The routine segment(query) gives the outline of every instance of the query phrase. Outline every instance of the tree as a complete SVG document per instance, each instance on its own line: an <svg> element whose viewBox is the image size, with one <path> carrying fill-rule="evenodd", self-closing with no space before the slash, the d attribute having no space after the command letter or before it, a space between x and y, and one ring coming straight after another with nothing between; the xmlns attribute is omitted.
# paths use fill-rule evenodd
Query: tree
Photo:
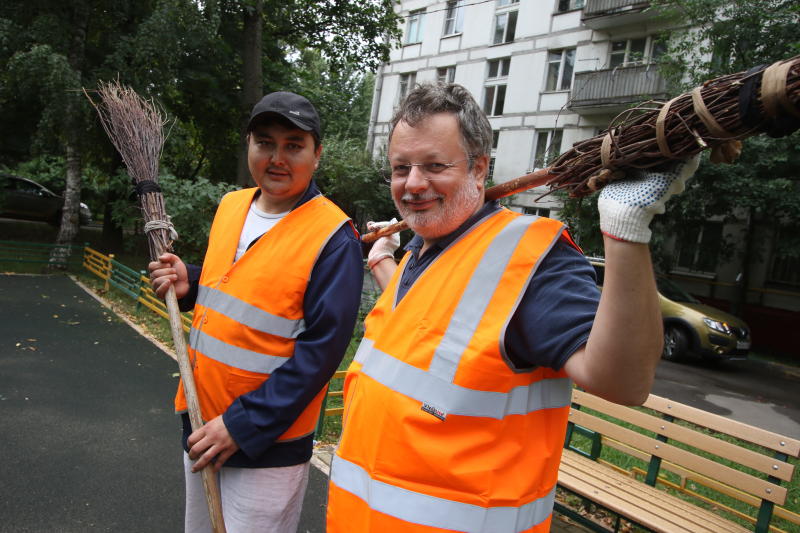
<svg viewBox="0 0 800 533"><path fill-rule="evenodd" d="M796 133L788 137L773 139L763 136L745 140L742 156L734 165L717 166L704 162L689 184L687 191L673 202L666 217L659 221L663 231L673 233L680 238L696 234L698 226L712 217L726 224L741 224L744 228L741 246L736 246L729 237L723 236L718 259L736 260L740 265L739 292L733 306L738 309L745 300L752 263L766 260L764 245L772 242L776 228L787 225L796 225L800 218L800 136ZM665 16L677 16L693 25L671 39L664 71L674 82L683 71L684 87L699 85L703 80L788 58L800 52L797 30L800 19L800 4L791 0L767 0L760 2L737 0L658 0L654 3L665 11ZM800 248L783 238L776 252L780 255L798 257ZM670 267L675 255L661 254L661 263Z"/></svg>
<svg viewBox="0 0 800 533"><path fill-rule="evenodd" d="M22 160L26 155L50 153L63 156L65 160L64 206L56 244L69 244L77 234L82 170L86 156L96 137L90 130L89 107L79 89L94 80L93 75L117 37L131 20L147 9L149 2L101 2L84 0L66 3L40 0L26 2L5 3L0 9L0 50L5 66L0 100L3 115L0 119L11 118L11 126L19 129L9 136L20 136L23 141L2 155ZM71 249L65 247L54 250L53 263L61 262Z"/></svg>
<svg viewBox="0 0 800 533"><path fill-rule="evenodd" d="M675 265L676 251L668 236L677 236L677 251L693 245L687 238L696 238L699 228L711 218L726 224L742 224L745 228L742 246L736 246L729 235L720 235L717 260L737 260L741 262L741 289L746 290L750 261L763 258L762 243L770 242L770 238L755 240L756 235L771 235L779 225L796 224L800 218L800 163L797 133L784 139L752 138L745 141L744 150L738 162L732 165L713 166L705 158L684 193L670 201L666 214L656 217L652 226L654 231L653 246L654 256L661 269L669 269ZM769 64L800 52L797 30L800 13L800 4L793 0L767 0L760 2L737 0L654 0L653 5L665 17L684 24L684 29L672 31L668 44L668 51L659 68L679 93L714 77L746 70L758 64ZM596 226L589 228L587 213L596 208L596 198L567 202L563 214L577 224L579 241L595 248L592 236L598 234ZM797 258L800 248L783 239L779 252ZM743 291L738 298L743 301Z"/></svg>

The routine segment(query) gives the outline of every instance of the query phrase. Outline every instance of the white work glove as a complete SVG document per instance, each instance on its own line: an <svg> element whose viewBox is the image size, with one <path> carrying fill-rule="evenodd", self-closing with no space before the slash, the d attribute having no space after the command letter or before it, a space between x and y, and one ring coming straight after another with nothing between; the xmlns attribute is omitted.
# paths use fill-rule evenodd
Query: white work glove
<svg viewBox="0 0 800 533"><path fill-rule="evenodd" d="M602 189L598 201L598 206L601 231L615 239L638 243L649 243L651 236L650 223L654 215L664 213L667 199L684 190L686 181L693 175L699 165L699 154L691 158L649 169L638 169L630 171L625 179L611 182Z"/></svg>
<svg viewBox="0 0 800 533"><path fill-rule="evenodd" d="M399 232L394 234L377 239L368 253L368 265L370 269L381 260L387 257L394 257L394 253L400 245L400 241ZM367 230L371 232L381 229L392 224L396 224L398 219L394 218L389 221L375 222L371 221L367 222Z"/></svg>

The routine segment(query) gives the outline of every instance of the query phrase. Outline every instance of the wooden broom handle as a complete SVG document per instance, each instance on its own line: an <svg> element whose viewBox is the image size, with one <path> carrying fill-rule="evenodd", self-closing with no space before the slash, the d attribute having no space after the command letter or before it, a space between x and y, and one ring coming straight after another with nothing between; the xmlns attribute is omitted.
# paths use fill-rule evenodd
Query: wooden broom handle
<svg viewBox="0 0 800 533"><path fill-rule="evenodd" d="M165 296L165 301L168 311L170 326L176 351L180 374L183 384L192 430L198 430L203 424L191 363L189 359L183 329L182 319L173 284L171 283ZM222 512L221 497L216 474L213 469L214 465L210 463L201 471L202 479L213 533L226 533Z"/></svg>
<svg viewBox="0 0 800 533"><path fill-rule="evenodd" d="M541 169L536 171L491 187L486 190L485 197L486 201L496 200L505 197L533 188L545 185L557 176L549 173L549 169ZM361 240L365 243L372 243L379 238L390 235L408 228L408 226L404 220L377 230L363 235Z"/></svg>

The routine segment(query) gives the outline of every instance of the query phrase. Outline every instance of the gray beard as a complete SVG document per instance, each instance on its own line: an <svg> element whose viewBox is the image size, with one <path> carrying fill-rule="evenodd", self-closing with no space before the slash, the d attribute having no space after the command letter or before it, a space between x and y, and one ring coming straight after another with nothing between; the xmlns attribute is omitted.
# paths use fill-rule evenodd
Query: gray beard
<svg viewBox="0 0 800 533"><path fill-rule="evenodd" d="M467 180L463 181L450 197L446 198L442 204L431 212L419 212L408 209L402 202L396 202L396 206L403 219L413 231L424 239L431 239L443 237L455 230L474 213L478 207L477 203L480 197L480 192L476 186L474 176L470 173ZM431 196L419 195L404 194L402 199L424 199Z"/></svg>

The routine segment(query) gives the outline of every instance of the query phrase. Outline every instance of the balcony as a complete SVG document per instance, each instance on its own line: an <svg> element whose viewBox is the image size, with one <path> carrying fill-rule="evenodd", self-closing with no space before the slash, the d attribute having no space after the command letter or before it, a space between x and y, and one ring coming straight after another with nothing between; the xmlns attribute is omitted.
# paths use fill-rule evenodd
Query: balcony
<svg viewBox="0 0 800 533"><path fill-rule="evenodd" d="M652 99L657 100L664 100L667 96L666 82L658 71L657 65L653 64L636 66L620 67L612 69L582 72L576 73L572 88L571 98L568 107L576 113L584 115L618 113L633 104Z"/></svg>
<svg viewBox="0 0 800 533"><path fill-rule="evenodd" d="M648 11L650 7L650 2L643 0L586 0L582 16L582 23L591 29L604 29L640 23L652 17L652 12Z"/></svg>

